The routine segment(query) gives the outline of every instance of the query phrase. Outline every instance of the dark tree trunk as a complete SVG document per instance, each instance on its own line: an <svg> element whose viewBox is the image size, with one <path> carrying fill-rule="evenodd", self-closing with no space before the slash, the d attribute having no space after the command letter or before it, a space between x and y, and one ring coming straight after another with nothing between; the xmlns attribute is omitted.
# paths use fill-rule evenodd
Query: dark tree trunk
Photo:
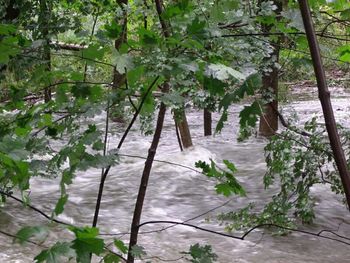
<svg viewBox="0 0 350 263"><path fill-rule="evenodd" d="M127 39L127 28L128 16L127 11L124 7L128 4L128 0L117 0L118 5L122 8L123 12L123 14L122 21L116 21L117 23L122 24L122 31L120 36L115 41L114 46L116 50L119 50L124 43L126 43ZM114 75L113 79L114 87L117 88L124 84L125 80L125 74L121 73L119 73L114 67Z"/></svg>
<svg viewBox="0 0 350 263"><path fill-rule="evenodd" d="M143 205L148 183L149 178L154 158L160 139L165 117L166 107L164 103L161 103L158 115L157 123L154 135L151 146L149 149L148 155L145 164L142 176L133 216L131 227L131 231L129 245L128 255L127 259L127 263L134 263L134 257L132 254L132 249L137 243L139 228ZM162 16L163 12L163 6L162 0L155 0L156 9L161 24L164 37L166 38L170 37L169 29ZM165 93L169 91L169 85L166 81L163 85L162 91Z"/></svg>
<svg viewBox="0 0 350 263"><path fill-rule="evenodd" d="M259 128L259 132L262 136L269 137L275 134L278 129L278 115L276 111L278 108L278 102L277 98L278 94L278 69L274 66L272 70L268 75L264 75L262 79L263 89L267 91L271 90L275 99L269 103L264 106L264 111L260 119ZM274 53L275 57L279 55L279 52L278 48L275 48Z"/></svg>
<svg viewBox="0 0 350 263"><path fill-rule="evenodd" d="M325 73L322 61L319 47L314 28L310 11L307 0L298 0L310 49L317 81L319 97L321 103L327 131L334 157L341 179L349 210L350 208L350 174L347 165L347 161L342 147L337 128L330 97L330 91L328 90Z"/></svg>
<svg viewBox="0 0 350 263"><path fill-rule="evenodd" d="M185 110L183 107L182 109L176 110L175 113L175 117L177 126L179 130L180 135L183 148L185 148L185 149L193 146L192 140L188 124L186 115Z"/></svg>
<svg viewBox="0 0 350 263"><path fill-rule="evenodd" d="M51 8L49 5L49 1L41 0L40 1L40 12L38 20L39 24L40 38L44 40L43 53L42 57L45 71L50 72L51 70L51 56L50 49L49 28L49 24L50 18ZM44 98L45 102L47 102L51 101L52 97L52 93L51 88L45 88L44 91ZM49 84L51 83L46 83Z"/></svg>
<svg viewBox="0 0 350 263"><path fill-rule="evenodd" d="M10 0L5 9L5 13L1 20L0 21L2 23L7 24L17 24L15 20L19 17L20 13L20 9L19 8L15 6L16 2L15 0ZM0 75L1 73L6 71L8 65L0 63ZM0 33L0 41L1 41L3 37ZM0 76L1 78L1 75Z"/></svg>
<svg viewBox="0 0 350 263"><path fill-rule="evenodd" d="M19 8L15 6L16 2L16 0L10 0L5 10L5 15L3 19L6 21L4 22L9 22L13 23L12 19L13 20L14 20L18 18L20 14L20 10Z"/></svg>
<svg viewBox="0 0 350 263"><path fill-rule="evenodd" d="M181 139L179 131L179 128L175 117L174 119L175 125L175 129L178 143L181 151L183 151L183 148Z"/></svg>
<svg viewBox="0 0 350 263"><path fill-rule="evenodd" d="M278 108L278 76L279 72L275 65L279 60L279 54L280 48L279 46L280 42L280 38L275 42L270 43L274 49L273 53L271 54L271 58L266 59L265 62L271 64L271 69L272 71L268 73L264 73L262 81L263 87L262 86L263 91L268 92L272 92L274 99L269 103L264 106L264 111L260 119L259 128L259 133L263 136L269 137L275 134L278 129L278 116L277 112ZM281 13L282 9L282 0L275 0L274 3L277 7L276 13L277 17ZM262 25L262 30L264 33L268 33L272 30L271 26Z"/></svg>
<svg viewBox="0 0 350 263"><path fill-rule="evenodd" d="M44 48L43 57L45 67L45 71L50 72L51 70L51 59L50 44L50 40L48 39L46 39ZM51 88L45 88L44 91L44 98L45 102L47 102L51 101L52 97L52 93Z"/></svg>
<svg viewBox="0 0 350 263"><path fill-rule="evenodd" d="M126 74L117 71L116 66L113 70L113 87L114 91L118 96L118 102L112 107L111 114L112 120L123 123L125 122L124 117L124 104L126 97L125 91L119 88L126 83ZM126 7L128 3L128 0L117 0L118 4L123 11L123 18L117 19L116 23L122 25L122 31L119 37L115 40L114 45L115 49L119 51L123 44L127 42L127 31L128 15Z"/></svg>
<svg viewBox="0 0 350 263"><path fill-rule="evenodd" d="M210 111L206 108L205 107L203 116L204 118L204 136L211 136L212 134L212 115L211 111Z"/></svg>
<svg viewBox="0 0 350 263"><path fill-rule="evenodd" d="M158 116L156 127L152 142L148 152L148 156L147 157L142 175L137 198L134 211L133 218L131 226L131 232L129 244L129 251L127 261L127 263L134 263L134 257L131 252L133 247L137 244L139 228L140 221L146 192L151 170L158 145L160 140L161 134L163 127L166 109L165 103L161 103L159 111ZM163 89L168 91L168 84L166 83Z"/></svg>

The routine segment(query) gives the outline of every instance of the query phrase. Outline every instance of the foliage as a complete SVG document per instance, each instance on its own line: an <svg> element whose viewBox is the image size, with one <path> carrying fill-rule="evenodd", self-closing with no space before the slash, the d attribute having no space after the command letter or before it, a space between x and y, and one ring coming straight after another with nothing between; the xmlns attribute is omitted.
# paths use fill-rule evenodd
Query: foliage
<svg viewBox="0 0 350 263"><path fill-rule="evenodd" d="M267 167L267 171L264 177L264 182L265 188L273 187L280 189L273 196L271 200L260 212L253 203L238 211L219 215L219 220L226 223L226 228L231 231L235 229L244 229L249 228L255 225L266 224L276 224L282 226L291 226L299 221L306 223L312 223L316 216L314 209L315 204L314 197L310 190L317 184L324 184L329 186L332 191L343 196L344 192L329 143L324 124L320 124L317 118L313 117L310 121L307 121L302 129L293 126L277 135L273 136L265 148L265 154ZM342 141L349 141L349 131L343 127L339 126ZM344 144L344 149L347 155L350 151L348 146Z"/></svg>
<svg viewBox="0 0 350 263"><path fill-rule="evenodd" d="M227 160L223 160L224 163L228 171L224 170L215 164L214 160L210 160L210 165L205 162L201 161L196 162L195 166L202 169L202 173L208 177L216 179L219 183L215 187L217 193L225 196L229 196L233 194L238 194L245 197L245 191L234 176L234 174L237 170L233 163Z"/></svg>
<svg viewBox="0 0 350 263"><path fill-rule="evenodd" d="M210 245L206 245L202 246L201 245L197 243L198 244L192 245L190 247L189 252L182 252L183 254L191 256L191 259L186 259L190 262L195 263L209 263L216 262L216 260L218 257L213 251L212 253L212 249Z"/></svg>
<svg viewBox="0 0 350 263"><path fill-rule="evenodd" d="M281 53L282 62L296 66L309 60L306 42L298 8L294 1L288 1L288 7L277 20L275 11L277 7L273 1L264 1L260 4L234 0L216 1L164 1L165 11L161 17L171 26L171 36L164 38L155 8L149 1L130 1L124 5L118 1L74 0L24 1L0 0L0 191L7 194L19 193L26 203L30 202L31 178L38 176L59 179L60 195L51 213L52 218L64 213L65 204L70 201L67 190L78 172L85 172L92 168L104 169L118 164L118 155L115 151L105 152L104 136L106 128L96 123L96 118L109 114L127 122L143 102L140 113L141 129L144 134L151 134L154 128L154 114L161 101L174 112L188 105L201 109L206 108L221 115L215 131L220 132L229 118L228 110L233 104L244 103L239 115L240 140L250 137L261 112L263 100L261 76L277 65L277 58L271 58L276 36L259 35L265 26L272 27L272 33L282 34L285 48ZM268 169L263 181L266 187L277 185L281 189L260 213L254 213L252 205L236 213L221 216L222 220L235 219L234 224L229 229L266 222L284 224L292 223L291 214L305 222L310 222L315 218L310 187L318 183L329 183L334 193L343 193L322 127L313 119L303 127L312 136L306 137L296 133L297 129L287 130L272 138L265 149ZM36 262L60 262L65 259L88 263L92 253L109 262L119 262L120 258L106 248L97 228L70 227L76 238L70 241L58 241L35 257ZM211 160L209 164L200 161L195 164L208 177L218 181L215 187L216 192L225 196L234 194L245 195L245 191L235 177L236 169L231 162L224 160L225 168L221 168ZM349 28L343 28L341 21L348 19L350 7L346 1L309 1L320 24L328 23L335 17L339 19L324 29L324 36L333 30L349 33ZM16 241L23 243L30 239L44 243L50 229L45 226L23 227L16 235ZM196 245L190 247L191 262L212 262L217 259L210 246ZM334 45L330 43L324 48L343 63L349 63L349 44ZM124 255L129 252L122 240L114 240L115 249ZM141 246L133 246L131 253L141 258L145 252ZM165 82L169 83L169 92L164 94L158 90ZM127 34L125 41L117 46L125 30ZM344 140L349 138L347 131L342 129ZM149 85L157 79L148 94ZM48 91L52 96L51 100L46 99ZM2 194L1 203L7 199ZM77 44L67 49L70 43Z"/></svg>

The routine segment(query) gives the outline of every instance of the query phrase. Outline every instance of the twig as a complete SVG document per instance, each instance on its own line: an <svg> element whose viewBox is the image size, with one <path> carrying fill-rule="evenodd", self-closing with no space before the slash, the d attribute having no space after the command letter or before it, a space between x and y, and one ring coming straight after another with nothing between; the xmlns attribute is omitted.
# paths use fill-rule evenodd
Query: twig
<svg viewBox="0 0 350 263"><path fill-rule="evenodd" d="M144 96L141 100L140 104L137 111L134 114L132 119L124 133L117 147L118 151L120 149L131 128L136 120L141 110L144 103L145 103L146 99L153 87L155 85L159 78L159 76L157 76L148 88ZM94 215L94 222L96 226L97 224L98 216L103 194L104 184L108 174L111 167L111 165L109 165L104 171L104 172L101 177L100 182L98 193ZM115 154L118 155L118 153Z"/></svg>
<svg viewBox="0 0 350 263"><path fill-rule="evenodd" d="M2 230L0 230L0 233L4 235L15 239L20 237L18 237L18 236L4 231ZM28 240L25 241L32 244L33 244L42 248L48 248L45 246L35 242L28 239Z"/></svg>
<svg viewBox="0 0 350 263"><path fill-rule="evenodd" d="M142 258L142 260L148 260L155 259L165 262L175 262L181 260L185 258L185 256L182 256L176 259L165 259L158 256L152 256L150 257Z"/></svg>
<svg viewBox="0 0 350 263"><path fill-rule="evenodd" d="M71 114L67 114L67 115L62 116L59 118L53 121L52 123L56 123L67 118L71 116ZM30 136L35 137L42 131L45 130L48 126L45 126L41 128L33 133L32 134L32 135Z"/></svg>
<svg viewBox="0 0 350 263"><path fill-rule="evenodd" d="M184 168L190 170L191 170L197 173L203 174L202 172L193 168L189 166L184 165L177 163L172 162L163 160L154 159L154 162L156 162L168 164ZM146 157L135 155L124 154L118 153L119 156L123 156L132 158L147 159Z"/></svg>
<svg viewBox="0 0 350 263"><path fill-rule="evenodd" d="M338 242L343 244L350 245L350 242L348 242L334 238L333 238L326 236L321 235L322 232L316 233L311 232L288 227L282 226L275 224L260 224L253 227L247 231L241 236L237 236L224 233L204 228L191 224L180 222L165 220L158 220L156 221L146 221L139 225L139 228L146 225L151 224L165 224L182 225L194 228L202 231L211 233L217 235L226 237L234 239L243 240L254 231L259 228L268 227L272 227L279 228L285 230L291 231L292 232L296 232L304 234L318 237Z"/></svg>
<svg viewBox="0 0 350 263"><path fill-rule="evenodd" d="M12 195L1 190L0 189L0 194L4 195L9 198L13 199L18 202L28 207L41 215L47 219L56 223L68 226L73 226L72 224L61 221L53 218L34 206L31 205Z"/></svg>

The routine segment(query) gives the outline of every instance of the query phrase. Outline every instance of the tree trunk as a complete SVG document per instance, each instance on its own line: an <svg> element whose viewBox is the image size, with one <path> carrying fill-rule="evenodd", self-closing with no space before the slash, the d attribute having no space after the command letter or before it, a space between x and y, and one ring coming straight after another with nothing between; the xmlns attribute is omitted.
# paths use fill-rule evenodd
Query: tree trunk
<svg viewBox="0 0 350 263"><path fill-rule="evenodd" d="M16 2L16 0L10 0L6 7L5 11L5 15L4 17L5 23L8 22L13 24L15 22L11 20L14 20L18 18L20 14L20 10L19 8L15 6Z"/></svg>
<svg viewBox="0 0 350 263"><path fill-rule="evenodd" d="M175 113L176 124L177 124L180 134L182 145L185 149L193 146L192 140L188 124L186 116L185 110L183 107L182 109L176 110Z"/></svg>
<svg viewBox="0 0 350 263"><path fill-rule="evenodd" d="M264 111L261 117L260 116L259 131L260 135L267 137L273 136L278 129L278 115L276 111L278 108L278 102L277 98L278 94L278 69L274 66L272 70L268 75L264 75L262 79L263 90L267 91L271 90L273 94L274 98L269 104L264 105ZM274 55L278 56L280 51L276 48L274 52Z"/></svg>
<svg viewBox="0 0 350 263"><path fill-rule="evenodd" d="M156 127L152 142L148 152L148 156L147 157L142 175L137 198L134 211L133 218L131 226L131 232L129 244L129 250L128 254L127 263L134 263L134 257L132 254L132 248L137 244L139 228L140 221L145 197L148 183L153 162L160 139L165 117L166 107L164 103L161 103L159 111L158 116ZM167 91L169 87L167 83L165 83L163 89Z"/></svg>
<svg viewBox="0 0 350 263"><path fill-rule="evenodd" d="M126 97L125 91L119 88L125 84L126 78L126 74L117 71L116 67L114 67L113 72L113 87L114 91L118 96L118 102L112 107L111 114L112 120L123 123L125 122L124 117L124 110L125 106L124 104ZM118 5L119 5L123 12L123 17L118 21L117 19L116 23L122 25L122 31L119 37L115 40L114 44L114 48L119 51L123 44L127 42L127 30L128 16L127 9L125 8L128 4L128 0L117 0Z"/></svg>
<svg viewBox="0 0 350 263"><path fill-rule="evenodd" d="M178 124L177 123L176 118L174 118L175 126L176 135L179 146L181 151L183 151L183 148L180 135L179 130Z"/></svg>
<svg viewBox="0 0 350 263"><path fill-rule="evenodd" d="M161 103L158 115L157 123L154 135L151 146L149 150L147 158L145 164L142 176L133 216L131 227L131 231L129 245L128 255L127 259L127 263L134 263L134 257L132 254L132 249L137 243L139 228L140 220L145 196L150 173L160 138L164 122L166 107L164 103ZM155 0L156 9L161 24L164 37L166 38L170 37L169 29L162 16L163 12L163 5L162 0ZM166 81L163 86L162 91L165 93L169 91L169 85Z"/></svg>
<svg viewBox="0 0 350 263"><path fill-rule="evenodd" d="M280 49L279 45L281 41L279 37L276 42L271 43L274 49L273 53L271 54L271 58L266 59L265 62L271 64L272 71L268 73L264 73L262 81L263 87L262 86L263 91L268 92L272 92L273 97L274 97L272 101L264 106L264 111L260 119L259 128L259 132L262 136L269 137L275 134L278 129L278 116L277 112L278 108L278 76L279 72L275 65L279 60L279 53ZM283 4L281 0L275 0L274 3L277 7L276 14L277 16L281 13ZM262 31L265 33L269 33L273 27L270 26L262 25ZM270 99L267 96L266 99Z"/></svg>
<svg viewBox="0 0 350 263"><path fill-rule="evenodd" d="M204 110L204 136L211 136L212 134L212 114L206 107Z"/></svg>
<svg viewBox="0 0 350 263"><path fill-rule="evenodd" d="M121 47L127 40L127 28L128 16L126 8L125 10L125 6L127 6L128 2L128 0L117 0L118 5L122 8L123 12L123 16L122 21L116 21L117 23L122 24L122 31L120 36L115 41L114 45L115 49L119 51ZM126 75L122 73L119 73L114 67L114 72L113 83L115 88L119 88L120 86L124 84Z"/></svg>
<svg viewBox="0 0 350 263"><path fill-rule="evenodd" d="M341 179L349 210L350 208L350 174L347 166L347 162L338 133L336 123L330 98L330 93L327 86L326 78L319 47L314 28L310 11L307 0L298 0L309 45L314 67L314 69L317 81L319 97L321 103L327 131L334 157Z"/></svg>
<svg viewBox="0 0 350 263"><path fill-rule="evenodd" d="M39 24L40 38L44 39L43 53L42 57L45 71L50 72L51 70L51 57L50 48L49 29L49 25L51 8L49 5L48 1L42 0L40 0L40 12L38 20ZM51 88L45 88L44 91L44 98L45 102L48 102L52 100ZM49 84L51 83L46 83Z"/></svg>

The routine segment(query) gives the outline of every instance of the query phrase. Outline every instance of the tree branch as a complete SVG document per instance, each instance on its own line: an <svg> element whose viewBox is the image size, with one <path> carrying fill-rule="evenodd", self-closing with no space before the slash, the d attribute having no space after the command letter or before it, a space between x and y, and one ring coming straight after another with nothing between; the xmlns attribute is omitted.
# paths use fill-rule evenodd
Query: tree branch
<svg viewBox="0 0 350 263"><path fill-rule="evenodd" d="M56 223L68 226L73 226L72 224L68 223L55 219L48 215L44 212L42 211L38 208L29 204L28 204L20 199L12 195L1 190L0 189L0 194L12 199L24 205L24 206L28 207L41 215L47 219Z"/></svg>

